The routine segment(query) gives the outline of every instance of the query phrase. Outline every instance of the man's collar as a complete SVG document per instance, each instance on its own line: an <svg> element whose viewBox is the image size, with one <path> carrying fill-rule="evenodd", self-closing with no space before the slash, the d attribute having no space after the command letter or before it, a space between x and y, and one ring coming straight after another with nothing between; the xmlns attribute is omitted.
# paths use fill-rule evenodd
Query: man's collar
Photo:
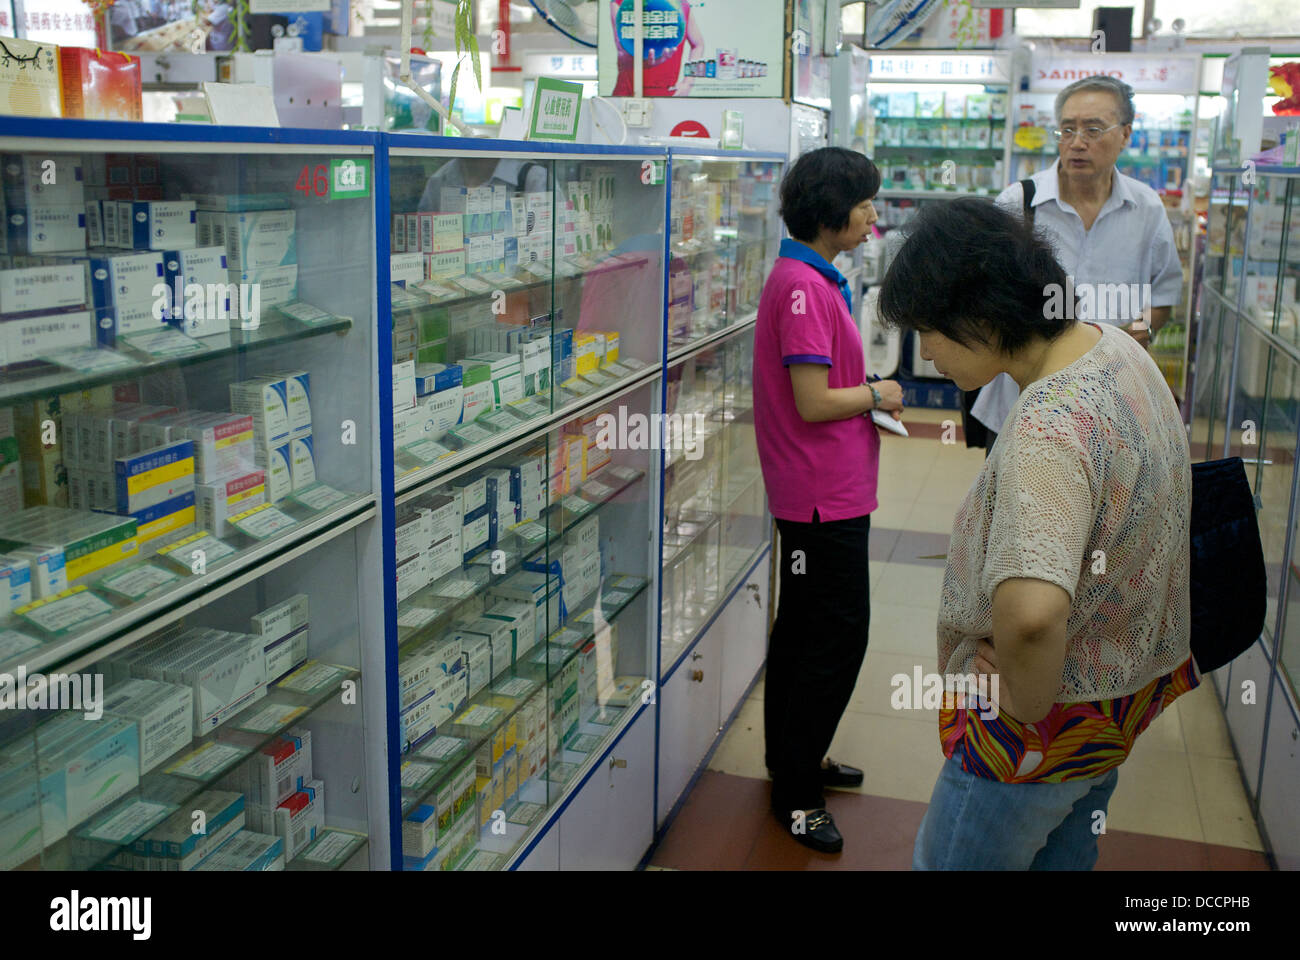
<svg viewBox="0 0 1300 960"><path fill-rule="evenodd" d="M1032 176L1035 183L1035 196L1031 206L1035 207L1051 199L1060 202L1059 169L1060 161L1059 155L1050 167ZM1111 193L1103 204L1103 208L1125 204L1136 206L1136 201L1126 182L1126 178L1116 169L1112 168L1112 180Z"/></svg>
<svg viewBox="0 0 1300 960"><path fill-rule="evenodd" d="M835 266L826 260L823 256L806 244L791 238L782 238L779 249L779 256L800 261L806 263L837 284L846 283L846 279Z"/></svg>

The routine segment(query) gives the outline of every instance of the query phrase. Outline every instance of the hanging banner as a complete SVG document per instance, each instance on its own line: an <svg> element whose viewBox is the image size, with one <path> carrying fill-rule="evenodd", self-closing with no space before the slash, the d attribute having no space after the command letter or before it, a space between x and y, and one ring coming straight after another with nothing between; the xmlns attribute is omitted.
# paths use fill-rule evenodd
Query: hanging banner
<svg viewBox="0 0 1300 960"><path fill-rule="evenodd" d="M643 0L643 95L647 97L781 97L783 92L785 0L745 0L743 17L739 15L735 4L724 0ZM603 96L633 96L634 90L635 13L633 0L599 0L598 57L599 92Z"/></svg>
<svg viewBox="0 0 1300 960"><path fill-rule="evenodd" d="M1059 90L1078 80L1097 75L1114 77L1130 85L1136 93L1150 93L1196 95L1199 85L1200 57L1175 57L1166 53L1150 56L1142 54L1108 53L1104 54L1078 53L1072 55L1042 51L1035 53L1031 60L1030 89L1036 92L1051 92Z"/></svg>

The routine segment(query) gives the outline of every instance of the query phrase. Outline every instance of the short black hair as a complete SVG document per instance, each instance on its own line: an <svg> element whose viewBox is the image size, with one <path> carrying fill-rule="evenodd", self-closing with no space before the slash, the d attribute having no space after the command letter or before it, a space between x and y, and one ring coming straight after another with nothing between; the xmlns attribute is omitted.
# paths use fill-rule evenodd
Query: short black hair
<svg viewBox="0 0 1300 960"><path fill-rule="evenodd" d="M907 237L884 277L878 305L880 317L886 326L921 331L936 331L968 348L975 342L1012 354L1036 336L1051 340L1073 324L1075 312L1045 308L1053 285L1064 297L1068 282L1049 241L1020 217L985 199L961 198L925 206L906 228Z"/></svg>
<svg viewBox="0 0 1300 960"><path fill-rule="evenodd" d="M861 153L839 147L825 147L803 154L785 174L780 191L781 206L780 213L790 234L794 239L805 242L817 240L821 226L837 232L847 226L852 210L864 201L875 197L881 185L881 174L873 162Z"/></svg>

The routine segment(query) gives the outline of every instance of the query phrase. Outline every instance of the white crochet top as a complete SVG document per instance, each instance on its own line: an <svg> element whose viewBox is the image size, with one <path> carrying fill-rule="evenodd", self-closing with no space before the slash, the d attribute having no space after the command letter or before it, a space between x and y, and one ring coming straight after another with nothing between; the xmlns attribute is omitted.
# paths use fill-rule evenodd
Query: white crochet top
<svg viewBox="0 0 1300 960"><path fill-rule="evenodd" d="M1169 389L1154 362L1128 333L1105 325L1100 340L1086 355L1022 390L989 457L954 518L938 624L938 657L941 673L972 673L976 640L992 636L991 599L995 588L1007 578L1031 578L1058 584L1071 595L1067 649L1058 703L1103 700L1130 694L1181 665L1189 655L1189 530L1191 471L1185 428Z"/></svg>

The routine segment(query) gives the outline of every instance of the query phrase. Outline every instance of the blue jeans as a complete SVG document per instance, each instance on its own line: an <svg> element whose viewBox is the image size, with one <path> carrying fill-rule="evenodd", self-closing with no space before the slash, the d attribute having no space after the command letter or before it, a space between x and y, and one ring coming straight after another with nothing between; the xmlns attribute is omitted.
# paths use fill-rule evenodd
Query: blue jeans
<svg viewBox="0 0 1300 960"><path fill-rule="evenodd" d="M1107 806L1118 780L1117 768L1100 777L1057 783L1005 783L965 773L961 765L961 747L944 764L915 841L913 870L1091 870L1097 861L1097 837L1093 826L1102 827Z"/></svg>

